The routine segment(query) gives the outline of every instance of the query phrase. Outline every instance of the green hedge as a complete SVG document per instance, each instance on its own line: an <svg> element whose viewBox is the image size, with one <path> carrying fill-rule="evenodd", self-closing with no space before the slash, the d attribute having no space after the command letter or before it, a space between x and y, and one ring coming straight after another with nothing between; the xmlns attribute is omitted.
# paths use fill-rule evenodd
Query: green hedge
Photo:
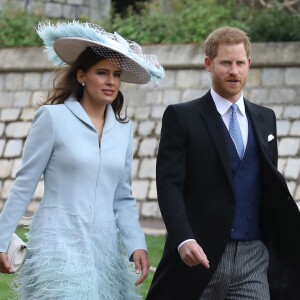
<svg viewBox="0 0 300 300"><path fill-rule="evenodd" d="M299 14L290 14L280 8L276 3L270 8L260 9L251 7L244 5L237 5L236 0L208 0L204 1L192 0L169 0L173 5L173 13L162 13L163 9L156 3L141 4L140 14L138 16L133 9L129 9L126 17L122 18L119 14L114 14L110 21L106 22L105 27L108 31L116 31L120 34L125 36L129 39L135 40L142 44L153 43L199 43L203 42L208 34L215 28L223 26L236 26L246 31L253 42L300 41L300 18Z"/></svg>
<svg viewBox="0 0 300 300"><path fill-rule="evenodd" d="M248 32L252 42L300 41L300 18L299 14L295 15L290 14L275 5L270 9L256 9L243 5L237 6L235 0L207 0L203 1L193 0L172 0L172 12L165 12L158 2L153 0L148 2L138 4L138 15L135 9L129 8L125 16L121 16L112 12L112 17L99 23L108 31L116 31L120 34L128 39L136 41L141 44L166 43L199 43L203 42L206 36L214 29L221 26L236 26ZM38 16L21 11L9 9L11 10L5 10L0 13L0 47L6 47L41 46L42 43L35 31L38 21L46 18L43 16ZM82 16L81 21L85 21L86 17Z"/></svg>
<svg viewBox="0 0 300 300"><path fill-rule="evenodd" d="M18 10L7 9L0 12L0 47L13 47L36 46L42 46L42 41L38 36L35 31L37 24L41 17Z"/></svg>
<svg viewBox="0 0 300 300"><path fill-rule="evenodd" d="M181 1L177 0L173 8L173 12L167 13L162 13L163 9L158 4L152 3L145 4L139 15L135 14L133 10L129 10L126 18L121 18L119 14L114 15L110 21L105 24L105 28L109 31L116 31L120 34L125 36L129 39L135 40L142 44L153 43L185 43L202 42L209 33L217 27L228 25L229 26L236 26L246 30L245 24L241 21L242 17L236 18L238 14L244 15L244 10L240 9L236 11L231 10L232 5L230 0L227 6L219 4L218 1L201 1L193 0Z"/></svg>
<svg viewBox="0 0 300 300"><path fill-rule="evenodd" d="M252 40L256 42L264 42L268 41L277 42L282 41L286 42L291 41L300 41L300 15L290 15L286 12L279 9L275 7L275 8L269 10L257 12L255 16L251 21L248 27L248 33Z"/></svg>

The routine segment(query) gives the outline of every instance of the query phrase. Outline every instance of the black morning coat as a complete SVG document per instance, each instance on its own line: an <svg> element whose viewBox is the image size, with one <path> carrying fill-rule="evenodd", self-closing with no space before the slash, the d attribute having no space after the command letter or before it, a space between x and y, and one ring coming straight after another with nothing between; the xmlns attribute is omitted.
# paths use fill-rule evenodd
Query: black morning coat
<svg viewBox="0 0 300 300"><path fill-rule="evenodd" d="M209 92L201 98L188 102L169 106L164 113L162 125L161 138L157 160L157 185L158 199L163 219L168 232L163 255L153 279L148 295L146 300L198 300L213 274L220 260L227 242L230 240L230 231L233 219L235 207L232 185L229 155L220 116ZM285 180L277 169L278 152L277 145L276 120L274 112L270 109L251 103L245 99L245 105L246 111L252 123L260 153L263 184L262 204L260 213L262 240L268 248L270 257L269 274L269 281L272 300L300 300L300 212L289 191ZM210 269L206 269L202 266L188 267L181 259L176 248L183 240L195 238L206 254L210 263ZM269 135L273 135L275 139L268 141Z"/></svg>

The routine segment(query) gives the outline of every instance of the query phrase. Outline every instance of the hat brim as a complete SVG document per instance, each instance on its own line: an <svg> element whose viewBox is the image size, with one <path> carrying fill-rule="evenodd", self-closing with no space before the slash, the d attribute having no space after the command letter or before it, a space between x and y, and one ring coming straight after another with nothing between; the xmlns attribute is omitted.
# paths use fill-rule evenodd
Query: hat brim
<svg viewBox="0 0 300 300"><path fill-rule="evenodd" d="M61 60L70 65L74 62L85 49L89 47L94 47L105 50L111 50L117 53L118 56L121 56L123 61L128 62L128 64L133 65L136 72L129 71L121 67L121 74L120 79L125 82L140 84L145 84L149 82L151 78L151 76L149 72L135 60L131 57L123 53L119 50L97 42L90 40L81 38L71 37L65 38L58 38L54 43L53 48ZM115 62L111 59L112 63ZM105 57L105 53L103 56ZM108 60L110 59L106 57Z"/></svg>

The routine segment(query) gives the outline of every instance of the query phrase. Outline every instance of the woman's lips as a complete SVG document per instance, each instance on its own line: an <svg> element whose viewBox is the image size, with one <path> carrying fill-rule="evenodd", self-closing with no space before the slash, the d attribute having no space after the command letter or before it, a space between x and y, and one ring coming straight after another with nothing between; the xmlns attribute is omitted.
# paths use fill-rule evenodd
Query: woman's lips
<svg viewBox="0 0 300 300"><path fill-rule="evenodd" d="M114 90L110 90L107 89L103 90L102 90L104 94L108 96L112 96L114 94Z"/></svg>

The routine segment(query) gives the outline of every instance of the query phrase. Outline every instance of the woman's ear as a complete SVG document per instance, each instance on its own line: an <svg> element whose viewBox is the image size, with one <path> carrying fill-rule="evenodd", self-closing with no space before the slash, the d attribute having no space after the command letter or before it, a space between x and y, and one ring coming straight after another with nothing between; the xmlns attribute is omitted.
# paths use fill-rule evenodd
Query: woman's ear
<svg viewBox="0 0 300 300"><path fill-rule="evenodd" d="M78 70L77 71L77 79L80 84L83 84L85 81L85 73L80 69Z"/></svg>

